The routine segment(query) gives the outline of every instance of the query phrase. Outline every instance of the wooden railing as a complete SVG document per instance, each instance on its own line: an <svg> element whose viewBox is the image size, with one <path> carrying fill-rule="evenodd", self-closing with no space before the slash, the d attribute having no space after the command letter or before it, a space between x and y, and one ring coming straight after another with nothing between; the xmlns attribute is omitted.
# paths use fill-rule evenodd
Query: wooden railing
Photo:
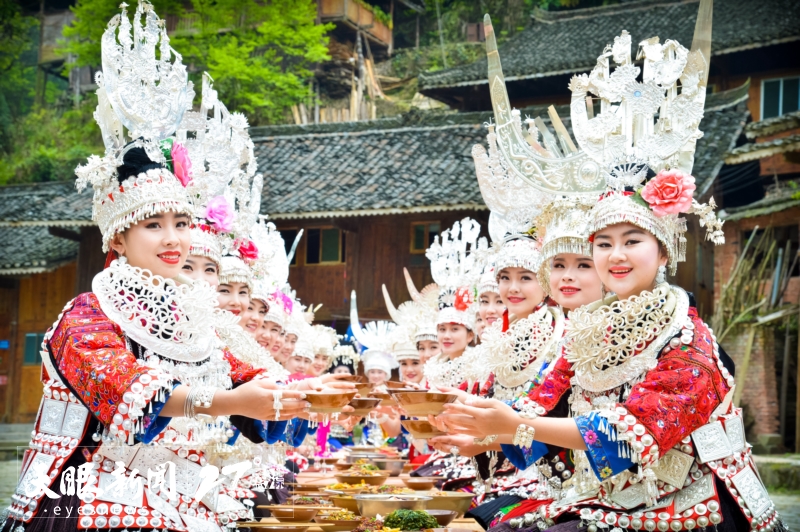
<svg viewBox="0 0 800 532"><path fill-rule="evenodd" d="M319 0L319 13L322 22L342 21L355 29L361 29L374 39L387 46L391 43L392 35L392 30L386 25L375 17L374 13L354 0Z"/></svg>

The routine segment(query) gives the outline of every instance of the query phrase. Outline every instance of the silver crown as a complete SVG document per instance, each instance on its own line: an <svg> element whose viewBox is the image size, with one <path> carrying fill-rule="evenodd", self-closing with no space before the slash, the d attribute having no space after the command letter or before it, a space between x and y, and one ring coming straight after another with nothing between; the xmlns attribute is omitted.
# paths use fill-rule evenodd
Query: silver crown
<svg viewBox="0 0 800 532"><path fill-rule="evenodd" d="M142 147L154 162L165 164L169 162L162 152L160 143L174 133L186 110L191 108L194 92L179 54L170 47L165 27L148 2L140 1L131 24L126 11L127 4L122 3L122 13L112 18L101 39L101 52L103 71L96 74L98 104L94 117L100 128L106 149L103 158L92 155L86 164L78 167L76 186L80 191L90 184L94 187L93 216L103 235L103 250L108 251L110 241L115 234L154 214L170 211L191 213L187 192L181 182L167 169L156 169L128 178L121 185L117 180L117 167L121 165L125 152L134 147ZM129 144L125 138L124 129L135 142ZM160 54L156 59L156 46Z"/></svg>
<svg viewBox="0 0 800 532"><path fill-rule="evenodd" d="M542 240L541 265L537 274L540 285L547 295L551 295L550 286L551 260L559 254L573 254L592 257L592 246L589 241L590 205L580 205L571 200L557 201L549 207L544 215L544 236Z"/></svg>

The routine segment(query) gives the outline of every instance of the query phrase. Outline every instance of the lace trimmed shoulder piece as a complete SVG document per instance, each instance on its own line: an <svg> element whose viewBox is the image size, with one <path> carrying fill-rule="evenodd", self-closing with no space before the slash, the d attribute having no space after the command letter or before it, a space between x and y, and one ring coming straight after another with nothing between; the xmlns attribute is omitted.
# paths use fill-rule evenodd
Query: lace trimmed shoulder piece
<svg viewBox="0 0 800 532"><path fill-rule="evenodd" d="M131 266L123 259L112 261L110 266L95 276L92 283L93 291L103 312L123 330L126 335L152 353L177 362L196 363L208 359L214 349L216 338L214 330L215 313L209 311L217 306L217 295L212 287L204 283L189 285L178 285L175 281L158 276L140 268Z"/></svg>
<svg viewBox="0 0 800 532"><path fill-rule="evenodd" d="M663 283L652 292L646 291L637 296L621 301L614 296L571 312L566 334L565 357L574 367L576 383L589 392L598 393L611 390L630 382L656 366L659 352L669 340L679 332L688 315L689 301L688 296L682 289Z"/></svg>

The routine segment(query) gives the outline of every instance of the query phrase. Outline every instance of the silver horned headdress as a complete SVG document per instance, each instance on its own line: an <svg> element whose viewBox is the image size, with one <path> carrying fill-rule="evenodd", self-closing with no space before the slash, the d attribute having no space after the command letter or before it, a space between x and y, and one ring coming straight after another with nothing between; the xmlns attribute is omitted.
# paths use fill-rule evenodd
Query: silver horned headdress
<svg viewBox="0 0 800 532"><path fill-rule="evenodd" d="M101 130L105 148L104 157L92 155L85 164L76 168L76 187L81 190L90 184L94 187L93 216L103 235L103 250L108 251L110 241L115 234L154 214L171 211L191 213L186 186L191 178L186 162L185 151L171 139L186 110L191 108L194 92L179 54L170 47L165 27L148 2L140 0L131 25L124 2L121 14L112 18L101 39L101 52L103 71L96 75L98 103L94 116ZM122 164L125 153L133 147L143 148L150 160L163 166L129 177L121 183L117 180L117 168Z"/></svg>

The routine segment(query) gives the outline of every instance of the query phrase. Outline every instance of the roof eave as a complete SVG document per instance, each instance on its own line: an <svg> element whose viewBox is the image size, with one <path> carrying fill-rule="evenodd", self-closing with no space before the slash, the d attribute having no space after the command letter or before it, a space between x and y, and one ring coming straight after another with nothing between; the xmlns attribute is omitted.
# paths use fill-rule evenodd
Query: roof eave
<svg viewBox="0 0 800 532"><path fill-rule="evenodd" d="M489 208L485 205L476 203L469 203L465 204L442 205L390 208L368 209L341 211L326 211L283 213L269 214L270 219L279 220L322 218L353 217L391 215L434 212L469 210L486 210Z"/></svg>

